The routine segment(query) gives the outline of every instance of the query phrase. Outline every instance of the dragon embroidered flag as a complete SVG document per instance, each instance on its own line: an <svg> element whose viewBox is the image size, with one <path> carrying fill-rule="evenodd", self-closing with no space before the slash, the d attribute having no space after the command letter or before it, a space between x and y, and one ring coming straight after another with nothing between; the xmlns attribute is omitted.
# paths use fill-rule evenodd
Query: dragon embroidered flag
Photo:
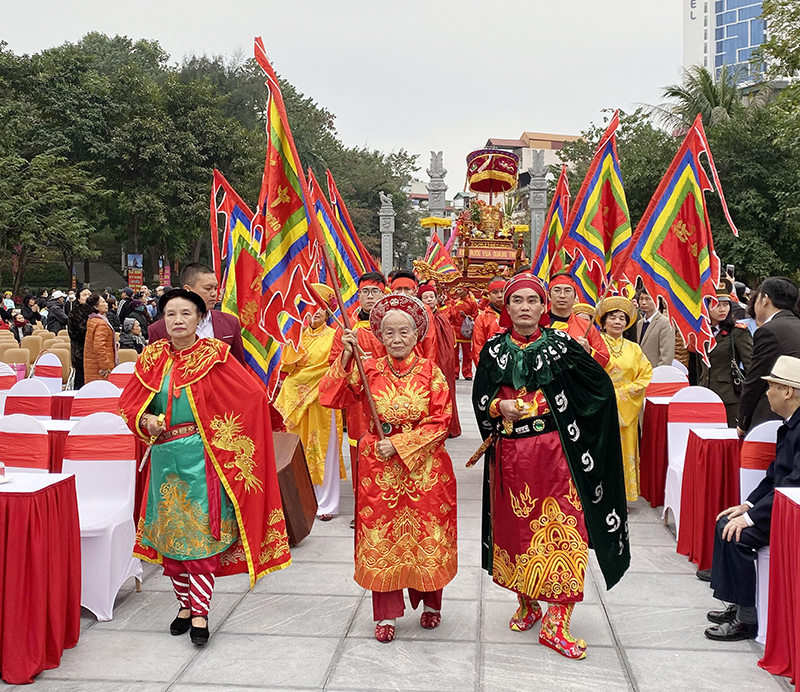
<svg viewBox="0 0 800 692"><path fill-rule="evenodd" d="M706 298L714 298L720 271L719 259L715 253L704 193L716 189L726 219L736 236L737 230L730 216L700 117L698 116L689 131L649 204L633 236L629 251L629 261L621 263L613 278L620 278L623 273L631 280L639 277L654 301L659 297L665 300L672 320L686 343L690 344L690 335L694 335L697 350L707 363L707 347L712 341ZM714 182L713 186L700 161L702 153L706 154Z"/></svg>
<svg viewBox="0 0 800 692"><path fill-rule="evenodd" d="M563 260L555 253L561 239L569 212L570 195L567 174L567 166L563 165L559 177L542 232L539 238L532 263L532 274L546 283L551 275L563 269Z"/></svg>
<svg viewBox="0 0 800 692"><path fill-rule="evenodd" d="M361 273L372 271L380 271L378 264L364 246L357 233L346 206L338 190L331 172L327 169L326 173L329 195L334 218L341 228L344 241L351 257Z"/></svg>
<svg viewBox="0 0 800 692"><path fill-rule="evenodd" d="M600 142L569 214L566 229L557 250L567 252L573 259L581 252L593 275L598 267L605 287L606 278L615 270L629 243L631 236L631 226L616 147L616 131L619 125L619 113L615 112Z"/></svg>

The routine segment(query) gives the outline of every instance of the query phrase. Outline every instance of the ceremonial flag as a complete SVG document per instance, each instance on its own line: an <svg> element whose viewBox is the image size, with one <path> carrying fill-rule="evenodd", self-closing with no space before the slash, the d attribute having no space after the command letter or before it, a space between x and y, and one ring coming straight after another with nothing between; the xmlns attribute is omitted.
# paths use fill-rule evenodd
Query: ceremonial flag
<svg viewBox="0 0 800 692"><path fill-rule="evenodd" d="M220 293L223 297L223 306L226 296L232 306L236 306L236 290L234 274L229 270L242 248L251 248L253 243L251 231L251 222L253 214L225 178L221 172L215 169L213 175L210 210L211 214L211 232L212 262L220 287ZM221 240L219 236L218 217L221 214L225 216L225 223Z"/></svg>
<svg viewBox="0 0 800 692"><path fill-rule="evenodd" d="M540 237L539 238L532 263L532 271L533 275L546 282L552 274L562 270L563 266L563 259L556 255L556 249L560 243L569 213L569 206L570 196L567 175L567 166L563 165Z"/></svg>
<svg viewBox="0 0 800 692"><path fill-rule="evenodd" d="M736 236L737 230L730 216L703 127L701 116L698 115L650 202L634 234L628 251L629 261L620 263L614 278L625 273L632 281L638 276L653 299L663 298L668 306L669 314L685 343L689 344L689 335L695 335L697 352L707 361L706 348L711 342L712 336L705 297L715 298L720 271L719 259L715 253L704 193L715 189L699 160L702 153L706 154L725 217Z"/></svg>
<svg viewBox="0 0 800 692"><path fill-rule="evenodd" d="M267 83L270 93L267 111L267 151L258 208L249 226L248 244L231 258L228 273L234 277L224 283L223 310L237 315L241 322L246 362L264 383L271 397L275 394L282 345L289 342L299 346L300 328L306 313L314 309L314 297L307 284L318 279L319 267L319 246L312 242L309 232L309 212L305 182L291 134L277 78L267 58L261 38L255 39L255 58L267 75Z"/></svg>
<svg viewBox="0 0 800 692"><path fill-rule="evenodd" d="M334 219L340 226L342 230L342 237L353 260L362 274L371 271L380 271L378 264L364 246L357 233L346 206L338 190L331 172L327 169L326 173L329 195Z"/></svg>
<svg viewBox="0 0 800 692"><path fill-rule="evenodd" d="M334 213L321 191L312 170L309 168L308 175L310 199L324 239L336 271L345 307L349 309L358 301L358 281L364 269L356 264L347 249L347 242L344 237L344 228L335 220ZM327 279L324 264L320 273L320 281L325 283Z"/></svg>
<svg viewBox="0 0 800 692"><path fill-rule="evenodd" d="M558 249L566 252L574 259L579 251L585 259L594 276L596 264L600 269L601 283L605 285L606 279L614 270L627 247L631 237L631 227L616 148L616 130L619 125L619 113L615 112L598 146L588 171L570 211L565 231Z"/></svg>
<svg viewBox="0 0 800 692"><path fill-rule="evenodd" d="M454 273L461 274L456 267L453 259L442 243L436 231L434 230L426 252L425 262L429 264L433 270L440 274L445 275Z"/></svg>
<svg viewBox="0 0 800 692"><path fill-rule="evenodd" d="M605 277L598 265L590 266L579 251L566 270L574 279L578 287L578 302L586 303L592 306L596 306Z"/></svg>

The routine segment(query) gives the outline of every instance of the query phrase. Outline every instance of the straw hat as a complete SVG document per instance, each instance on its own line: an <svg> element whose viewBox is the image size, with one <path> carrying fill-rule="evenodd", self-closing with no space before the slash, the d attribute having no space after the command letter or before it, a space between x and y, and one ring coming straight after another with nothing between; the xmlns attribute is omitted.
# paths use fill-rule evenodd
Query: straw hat
<svg viewBox="0 0 800 692"><path fill-rule="evenodd" d="M638 312L631 300L620 296L610 296L603 299L597 307L595 316L595 320L600 326L602 317L610 312L617 310L623 311L628 318L628 328L637 320Z"/></svg>
<svg viewBox="0 0 800 692"><path fill-rule="evenodd" d="M572 308L573 314L578 315L586 315L593 319L596 311L594 306L587 303L575 303Z"/></svg>
<svg viewBox="0 0 800 692"><path fill-rule="evenodd" d="M795 388L800 390L800 358L785 355L781 355L777 360L770 375L761 377L766 381Z"/></svg>
<svg viewBox="0 0 800 692"><path fill-rule="evenodd" d="M318 295L327 305L327 307L333 307L336 305L335 290L326 284L320 283L312 283L311 286Z"/></svg>

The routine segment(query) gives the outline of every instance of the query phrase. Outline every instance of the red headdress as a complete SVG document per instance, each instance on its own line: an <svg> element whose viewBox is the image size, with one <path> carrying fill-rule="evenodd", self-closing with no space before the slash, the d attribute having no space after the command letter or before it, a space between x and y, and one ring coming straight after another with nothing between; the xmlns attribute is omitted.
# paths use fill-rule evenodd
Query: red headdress
<svg viewBox="0 0 800 692"><path fill-rule="evenodd" d="M536 277L529 273L523 273L512 278L505 287L504 296L504 306L500 316L499 323L501 327L508 328L512 328L512 322L507 310L507 306L510 298L514 293L522 289L527 288L533 289L539 296L543 305L546 304L546 291L542 282Z"/></svg>
<svg viewBox="0 0 800 692"><path fill-rule="evenodd" d="M400 310L411 316L418 332L418 342L422 340L427 332L429 327L427 307L417 298L402 294L390 294L378 300L370 313L370 326L373 333L379 338L381 337L381 324L384 316L391 310Z"/></svg>

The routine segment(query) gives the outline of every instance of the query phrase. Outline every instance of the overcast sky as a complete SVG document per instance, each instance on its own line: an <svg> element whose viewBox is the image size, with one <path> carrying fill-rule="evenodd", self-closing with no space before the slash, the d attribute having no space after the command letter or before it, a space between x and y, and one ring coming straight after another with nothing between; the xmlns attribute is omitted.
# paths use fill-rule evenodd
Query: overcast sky
<svg viewBox="0 0 800 692"><path fill-rule="evenodd" d="M277 72L336 115L337 130L346 146L364 145L386 151L402 148L421 155L419 177L424 180L431 150L443 150L450 197L464 186L465 154L482 146L489 137L518 138L524 130L576 135L593 121L601 122L603 108L632 109L638 103L657 103L663 86L678 81L682 47L682 3L677 0L406 0L391 3L383 0L156 0L0 0L0 36L15 53L30 53L68 41L75 42L90 30L158 40L176 63L187 53L229 54L240 48L252 56L252 38L260 34Z"/></svg>

